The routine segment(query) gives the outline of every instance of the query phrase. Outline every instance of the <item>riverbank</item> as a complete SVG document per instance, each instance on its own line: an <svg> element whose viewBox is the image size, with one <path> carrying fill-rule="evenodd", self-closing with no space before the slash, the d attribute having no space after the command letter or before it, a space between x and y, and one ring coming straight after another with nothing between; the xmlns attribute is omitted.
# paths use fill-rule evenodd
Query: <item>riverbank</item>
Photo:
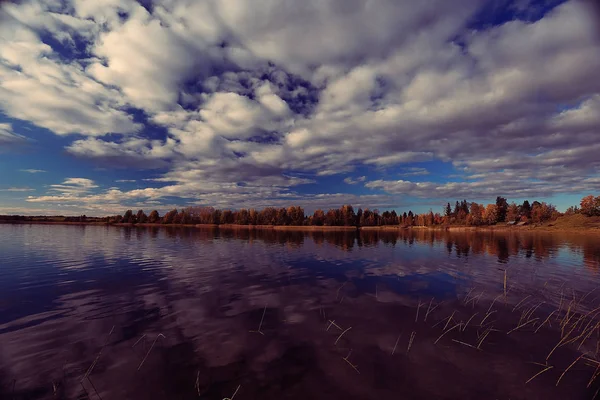
<svg viewBox="0 0 600 400"><path fill-rule="evenodd" d="M579 214L562 216L554 221L538 224L531 224L520 226L502 224L486 226L461 226L445 225L430 227L412 227L419 229L424 229L443 230L460 232L465 231L505 232L520 232L524 231L541 232L557 232L580 233L600 233L600 217L589 217Z"/></svg>
<svg viewBox="0 0 600 400"><path fill-rule="evenodd" d="M306 232L337 231L345 232L358 230L369 231L400 231L413 229L418 230L428 230L458 232L565 232L574 233L600 233L600 217L587 217L580 214L563 216L554 221L542 224L535 224L520 226L500 224L496 225L484 226L447 225L423 226L368 226L361 227L349 226L290 226L268 225L212 224L176 224L142 223L135 224L129 223L110 223L94 221L84 222L56 221L42 221L38 220L28 221L0 220L0 224L29 224L52 225L68 225L83 226L88 225L99 226L140 227L169 227L213 229L250 230L301 231Z"/></svg>

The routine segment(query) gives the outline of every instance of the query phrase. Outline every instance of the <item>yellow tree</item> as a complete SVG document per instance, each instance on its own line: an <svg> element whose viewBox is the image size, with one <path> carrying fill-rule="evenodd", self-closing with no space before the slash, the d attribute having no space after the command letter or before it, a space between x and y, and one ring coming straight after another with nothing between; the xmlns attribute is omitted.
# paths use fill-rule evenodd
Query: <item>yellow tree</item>
<svg viewBox="0 0 600 400"><path fill-rule="evenodd" d="M476 203L477 202L472 202L470 208L470 212L468 216L468 222L472 225L481 225L483 221L483 210L484 212L483 206Z"/></svg>
<svg viewBox="0 0 600 400"><path fill-rule="evenodd" d="M488 204L485 209L483 218L485 223L490 224L490 225L496 223L497 219L497 208L496 204Z"/></svg>

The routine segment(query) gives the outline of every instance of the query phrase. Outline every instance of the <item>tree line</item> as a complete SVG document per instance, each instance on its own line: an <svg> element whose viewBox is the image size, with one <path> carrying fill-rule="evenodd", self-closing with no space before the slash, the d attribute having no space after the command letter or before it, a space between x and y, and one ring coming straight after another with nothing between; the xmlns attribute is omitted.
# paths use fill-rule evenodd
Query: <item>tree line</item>
<svg viewBox="0 0 600 400"><path fill-rule="evenodd" d="M174 209L161 216L156 209L147 214L142 210L137 211L127 210L124 214L101 218L81 216L69 217L48 217L0 216L0 220L13 221L50 221L59 219L66 222L78 222L175 224L195 225L200 224L223 225L227 224L248 225L307 226L420 226L453 225L478 226L520 222L529 223L541 223L554 220L563 214L557 211L554 205L543 202L526 200L521 204L509 203L505 197L497 196L495 203L485 205L465 200L455 202L453 206L448 202L443 208L441 213L430 210L426 213L416 214L410 210L401 214L394 210L381 212L377 209L359 208L355 211L353 205L346 205L325 211L318 208L312 215L307 215L301 206L292 206L285 208L268 207L261 210L250 209L222 210L212 207L188 207L180 209ZM600 216L600 196L589 195L582 199L579 206L573 206L566 210L565 215L580 214L587 216Z"/></svg>
<svg viewBox="0 0 600 400"><path fill-rule="evenodd" d="M431 211L419 214L410 211L399 214L395 210L381 212L376 209L356 209L351 205L344 205L339 208L333 208L326 211L318 209L311 215L306 215L303 208L299 206L291 206L287 208L268 207L261 210L250 209L222 210L211 207L188 207L180 210L174 209L161 216L155 209L147 216L142 209L135 213L128 209L123 216L119 215L110 218L110 222L119 223L199 224L222 225L226 224L249 225L308 226L415 226L460 225L471 226L492 225L500 223L541 223L553 220L562 215L553 204L543 202L526 200L520 204L513 202L509 203L505 197L497 196L495 203L485 205L465 200L455 202L454 206L447 202L441 213ZM581 201L581 208L571 207L565 214L581 213L587 215L600 215L600 197L588 196Z"/></svg>

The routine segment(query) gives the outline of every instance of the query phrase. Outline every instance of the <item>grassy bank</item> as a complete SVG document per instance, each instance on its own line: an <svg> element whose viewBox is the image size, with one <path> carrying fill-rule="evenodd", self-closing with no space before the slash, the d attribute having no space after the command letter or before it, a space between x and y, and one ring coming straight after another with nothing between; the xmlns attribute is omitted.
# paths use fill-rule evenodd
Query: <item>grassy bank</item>
<svg viewBox="0 0 600 400"><path fill-rule="evenodd" d="M523 231L548 232L567 232L572 233L576 232L595 233L600 233L600 217L589 217L579 214L575 214L560 217L554 221L547 222L542 224L533 224L521 226L511 226L503 224L488 226L455 226L451 225L428 227L418 227L429 229L439 229L451 231L496 231L500 232Z"/></svg>

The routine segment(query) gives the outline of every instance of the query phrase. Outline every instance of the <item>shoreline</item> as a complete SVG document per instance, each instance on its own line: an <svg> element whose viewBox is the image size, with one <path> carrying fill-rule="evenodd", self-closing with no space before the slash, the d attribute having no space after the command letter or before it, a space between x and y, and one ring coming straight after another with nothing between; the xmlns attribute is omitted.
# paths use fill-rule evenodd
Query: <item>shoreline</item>
<svg viewBox="0 0 600 400"><path fill-rule="evenodd" d="M600 226L563 227L552 224L548 225L505 226L501 225L487 226L462 226L458 225L418 226L366 226L362 227L348 226L296 226L262 225L218 224L189 224L131 223L110 223L93 221L89 222L45 221L14 221L0 220L0 224L11 224L20 225L29 224L44 225L99 226L132 227L166 227L206 229L251 230L265 230L310 232L333 231L343 232L362 231L392 231L423 230L451 232L532 232L555 233L559 232L572 233L600 233Z"/></svg>

